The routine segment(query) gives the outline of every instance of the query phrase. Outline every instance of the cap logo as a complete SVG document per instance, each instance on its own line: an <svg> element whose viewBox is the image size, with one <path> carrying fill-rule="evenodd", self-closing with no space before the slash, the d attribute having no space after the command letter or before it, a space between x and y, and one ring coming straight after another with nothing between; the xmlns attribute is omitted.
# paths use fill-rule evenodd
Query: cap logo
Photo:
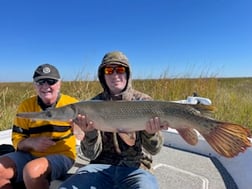
<svg viewBox="0 0 252 189"><path fill-rule="evenodd" d="M50 68L48 67L44 67L43 69L43 73L47 74L51 72Z"/></svg>

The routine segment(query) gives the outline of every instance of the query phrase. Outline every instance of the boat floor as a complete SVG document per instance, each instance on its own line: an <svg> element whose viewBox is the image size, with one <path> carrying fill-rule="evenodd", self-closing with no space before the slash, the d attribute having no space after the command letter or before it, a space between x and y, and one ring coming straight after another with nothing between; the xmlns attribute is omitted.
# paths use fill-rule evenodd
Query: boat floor
<svg viewBox="0 0 252 189"><path fill-rule="evenodd" d="M197 154L185 151L170 147L164 146L159 154L153 157L154 173L157 177L161 189L173 188L194 189L237 189L237 186L232 178L219 161L215 158ZM75 165L69 172L71 174L75 172L78 168L88 163L86 160L79 157ZM57 188L62 181L53 181L50 188L53 189Z"/></svg>

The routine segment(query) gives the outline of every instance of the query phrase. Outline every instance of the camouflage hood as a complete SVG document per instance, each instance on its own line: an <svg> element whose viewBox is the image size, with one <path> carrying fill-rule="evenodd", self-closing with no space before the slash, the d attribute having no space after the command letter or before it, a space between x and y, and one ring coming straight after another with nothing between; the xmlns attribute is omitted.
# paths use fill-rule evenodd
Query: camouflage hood
<svg viewBox="0 0 252 189"><path fill-rule="evenodd" d="M113 99L115 98L119 100L131 100L132 98L132 85L131 70L130 65L128 59L122 52L118 51L114 51L106 54L105 55L103 58L101 63L98 69L98 77L100 82L103 89L104 90L102 94L103 98L104 99L108 100L112 98ZM126 67L127 81L126 87L124 89L120 94L114 95L110 94L109 88L108 87L105 81L104 74L104 68L109 65L120 65Z"/></svg>

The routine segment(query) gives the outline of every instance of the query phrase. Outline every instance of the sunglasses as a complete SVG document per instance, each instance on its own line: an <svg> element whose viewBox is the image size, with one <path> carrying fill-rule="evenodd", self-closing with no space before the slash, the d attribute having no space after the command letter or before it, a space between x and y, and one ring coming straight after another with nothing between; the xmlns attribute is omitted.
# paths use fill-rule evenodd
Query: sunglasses
<svg viewBox="0 0 252 189"><path fill-rule="evenodd" d="M36 84L41 86L42 85L46 83L51 86L52 85L53 85L59 81L55 79L41 79L35 82Z"/></svg>
<svg viewBox="0 0 252 189"><path fill-rule="evenodd" d="M104 74L107 75L112 75L114 72L115 70L117 74L124 74L126 72L126 68L122 66L118 66L116 67L105 67L104 70Z"/></svg>

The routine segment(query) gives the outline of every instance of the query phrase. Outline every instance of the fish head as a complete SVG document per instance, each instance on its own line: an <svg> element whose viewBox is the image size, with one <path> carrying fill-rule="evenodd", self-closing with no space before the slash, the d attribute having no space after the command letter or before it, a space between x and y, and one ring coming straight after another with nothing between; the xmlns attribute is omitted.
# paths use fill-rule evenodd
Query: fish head
<svg viewBox="0 0 252 189"><path fill-rule="evenodd" d="M21 112L16 114L17 117L21 118L25 118L35 120L46 120L51 121L49 120L62 121L69 121L70 119L74 119L77 115L77 114L74 108L71 105L67 105L59 108L50 108L44 111L40 112Z"/></svg>

